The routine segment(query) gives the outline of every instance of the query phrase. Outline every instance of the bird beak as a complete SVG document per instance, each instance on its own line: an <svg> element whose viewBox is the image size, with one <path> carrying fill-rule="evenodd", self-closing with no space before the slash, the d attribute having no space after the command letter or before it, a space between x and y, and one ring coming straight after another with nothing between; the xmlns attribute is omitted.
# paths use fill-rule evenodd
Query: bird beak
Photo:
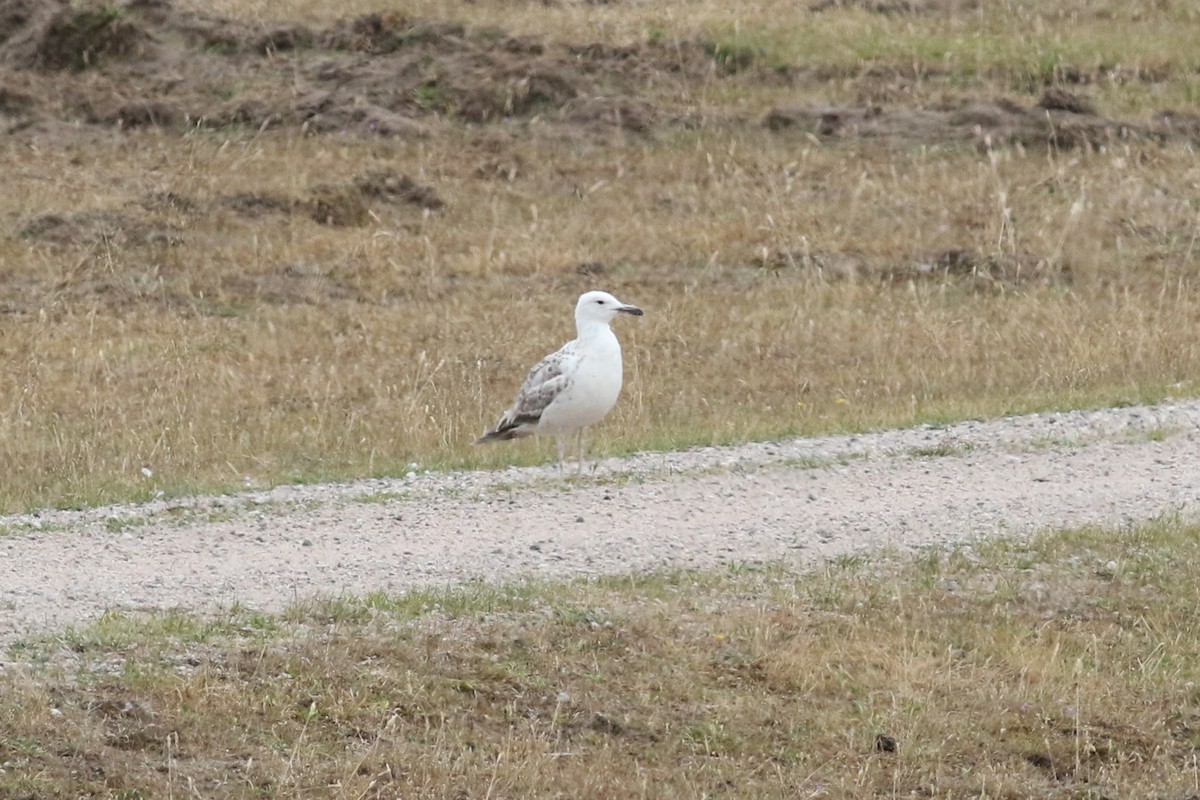
<svg viewBox="0 0 1200 800"><path fill-rule="evenodd" d="M619 313L626 313L635 316L642 316L644 313L642 309L638 307L629 305L624 305L617 309Z"/></svg>

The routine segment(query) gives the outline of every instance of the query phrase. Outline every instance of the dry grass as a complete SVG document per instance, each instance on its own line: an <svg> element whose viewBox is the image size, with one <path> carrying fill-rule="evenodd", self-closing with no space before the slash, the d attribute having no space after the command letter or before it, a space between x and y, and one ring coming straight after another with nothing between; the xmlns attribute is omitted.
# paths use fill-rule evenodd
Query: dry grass
<svg viewBox="0 0 1200 800"><path fill-rule="evenodd" d="M1197 623L1198 530L1167 522L1136 530L1074 532L902 557L845 558L803 576L775 567L599 580L567 585L522 584L315 603L276 619L238 609L210 622L181 613L136 620L111 615L95 627L27 647L26 656L53 662L0 677L0 794L13 797L550 797L977 797L1000 798L1187 797L1200 791ZM66 644L69 667L55 652Z"/></svg>
<svg viewBox="0 0 1200 800"><path fill-rule="evenodd" d="M651 40L708 42L715 48L747 53L774 66L799 65L815 67L831 80L831 96L840 96L871 68L896 69L915 78L904 90L920 94L932 87L1026 90L1056 73L1083 73L1113 110L1148 112L1164 105L1195 104L1198 98L1192 81L1175 81L1200 65L1192 40L1200 12L1189 3L1160 3L1150 7L1122 2L965 3L960 0L859 0L801 3L763 2L738 4L735 10L719 0L695 0L687 3L529 2L493 2L450 7L437 0L408 0L395 10L415 19L451 19L475 26L568 42L625 45ZM289 0L285 15L277 2L230 0L186 0L184 7L211 11L268 28L287 22L326 25L348 17L380 11L380 3L360 0L333 5L307 0ZM876 8L890 7L894 13L872 13Z"/></svg>
<svg viewBox="0 0 1200 800"><path fill-rule="evenodd" d="M571 334L569 312L577 292L600 286L647 308L647 317L620 325L629 367L627 389L612 422L596 432L602 453L1157 398L1192 391L1200 360L1196 191L1200 176L1191 144L1136 141L1065 151L819 139L735 122L800 96L842 98L863 89L871 69L848 75L834 42L901 20L897 41L926 41L948 25L988 57L988 68L949 59L928 74L897 49L858 53L851 60L901 72L880 91L1012 93L1030 57L1019 49L1048 36L1081 68L1110 60L1145 66L1147 41L1126 31L1182 30L1179 4L1130 20L1123 6L1095 14L1082 4L1072 12L1049 8L880 17L850 7L805 15L805 35L831 44L800 59L800 45L765 40L771 58L828 67L828 77L791 85L649 82L651 102L693 114L698 124L643 136L615 130L572 135L528 121L515 136L503 127L449 126L434 138L409 141L230 130L185 135L139 132L56 148L0 145L0 161L12 189L0 201L13 233L0 242L1 340L0 432L8 458L0 510L79 504L256 484L405 472L412 461L427 467L488 466L547 457L536 444L483 450L469 444L508 402L527 366ZM658 4L485 4L459 7L471 22L566 41L686 40L728 23L713 3L673 10ZM361 195L354 182L380 170L408 176L445 204L438 209ZM1194 56L1159 39L1158 98L1187 90ZM775 38L775 3L741 11L735 38ZM343 198L352 225L323 225L308 212L320 198ZM1035 36L998 40L1016 16L1033 13ZM234 17L265 21L269 6L212 4ZM298 20L328 18L331 6L291 4ZM437 17L439 5L408 4L406 13ZM57 217L71 235L39 233Z"/></svg>
<svg viewBox="0 0 1200 800"><path fill-rule="evenodd" d="M301 195L308 185L398 162L435 184L447 207L431 215L407 208L362 229L331 229L301 217L252 226L220 211L188 228L188 242L178 247L81 249L10 240L6 256L25 305L4 323L3 354L11 377L0 390L3 432L12 460L0 505L12 509L235 484L387 472L422 465L498 464L514 456L512 449L477 451L469 442L507 402L526 366L570 333L569 311L576 292L600 284L649 309L648 317L623 326L630 380L615 423L598 432L605 450L660 447L1073 405L1154 399L1200 369L1194 218L1184 191L1200 179L1190 153L1162 151L1135 160L1122 153L1078 155L1059 165L1045 155L1002 154L994 166L967 153L895 160L887 155L714 136L684 143L612 146L600 159L519 152L525 173L515 182L474 182L470 142L334 147L322 141L187 142L192 158L175 164L176 141L147 140L136 154L92 167L96 191L73 193L90 207L122 208L164 188L208 207L241 190ZM953 248L1040 256L1049 275L1027 283L920 275L918 266ZM70 211L61 195L32 193L4 201L21 217ZM850 258L866 275L847 279L805 266L805 256L832 263ZM609 266L602 277L578 275L576 265L597 259ZM148 153L163 166L150 177L134 168ZM516 459L546 455L526 446Z"/></svg>

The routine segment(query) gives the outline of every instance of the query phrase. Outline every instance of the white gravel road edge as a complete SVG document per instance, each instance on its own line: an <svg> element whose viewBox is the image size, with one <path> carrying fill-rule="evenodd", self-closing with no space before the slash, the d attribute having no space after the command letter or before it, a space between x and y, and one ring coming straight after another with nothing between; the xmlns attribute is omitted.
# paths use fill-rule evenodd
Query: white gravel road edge
<svg viewBox="0 0 1200 800"><path fill-rule="evenodd" d="M780 560L801 565L839 554L884 546L913 547L1092 524L1120 527L1167 514L1194 520L1200 510L1200 400L1180 400L1148 406L1033 415L863 434L640 455L604 461L585 479L563 481L552 467L431 474L321 486L289 486L234 495L0 517L0 654L22 637L89 623L109 609L138 610L182 607L204 612L234 603L273 612L315 595L404 590L467 581L606 574Z"/></svg>

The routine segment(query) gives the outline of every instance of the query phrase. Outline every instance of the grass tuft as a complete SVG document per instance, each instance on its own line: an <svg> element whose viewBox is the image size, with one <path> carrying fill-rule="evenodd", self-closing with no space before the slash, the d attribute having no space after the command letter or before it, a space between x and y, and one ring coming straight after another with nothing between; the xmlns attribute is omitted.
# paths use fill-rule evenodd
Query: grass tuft
<svg viewBox="0 0 1200 800"><path fill-rule="evenodd" d="M237 607L210 620L180 612L107 616L95 626L17 649L24 665L0 674L0 795L169 796L193 791L212 798L275 796L445 796L491 790L495 796L752 797L1185 796L1194 791L1200 652L1194 636L1200 599L1193 577L1200 560L1200 530L1171 518L1135 529L1051 532L1026 540L989 540L917 553L844 557L804 574L774 564L553 583L485 584L399 596L380 594L305 604L275 618Z"/></svg>

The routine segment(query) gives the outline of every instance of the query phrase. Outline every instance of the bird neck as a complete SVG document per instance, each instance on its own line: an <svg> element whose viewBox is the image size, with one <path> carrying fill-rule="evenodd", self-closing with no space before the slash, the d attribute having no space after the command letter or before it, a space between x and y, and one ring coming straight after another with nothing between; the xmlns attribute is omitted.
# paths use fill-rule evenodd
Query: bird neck
<svg viewBox="0 0 1200 800"><path fill-rule="evenodd" d="M577 320L577 335L580 340L594 339L600 337L613 335L611 329L607 322L595 320Z"/></svg>

